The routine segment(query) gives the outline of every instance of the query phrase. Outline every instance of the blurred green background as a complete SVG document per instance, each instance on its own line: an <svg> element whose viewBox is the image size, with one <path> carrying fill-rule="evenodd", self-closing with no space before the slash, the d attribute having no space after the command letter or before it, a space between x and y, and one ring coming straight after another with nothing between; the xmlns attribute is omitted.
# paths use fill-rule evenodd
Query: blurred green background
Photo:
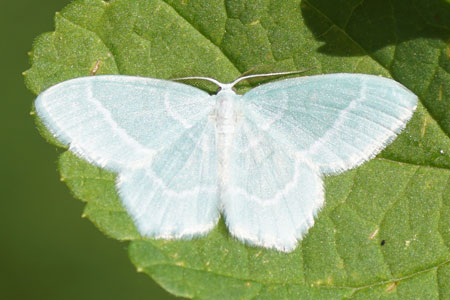
<svg viewBox="0 0 450 300"><path fill-rule="evenodd" d="M68 4L70 0L34 0L8 1L2 0L0 8L0 27L2 39L0 48L1 74L1 169L0 233L2 238L0 246L0 299L85 299L176 299L169 295L147 276L136 272L127 255L127 244L110 239L101 233L86 219L81 218L83 204L71 196L67 187L60 182L56 166L58 151L40 136L29 113L34 96L24 86L22 74L29 66L27 53L31 48L34 38L41 33L53 30L53 20L54 14Z"/></svg>

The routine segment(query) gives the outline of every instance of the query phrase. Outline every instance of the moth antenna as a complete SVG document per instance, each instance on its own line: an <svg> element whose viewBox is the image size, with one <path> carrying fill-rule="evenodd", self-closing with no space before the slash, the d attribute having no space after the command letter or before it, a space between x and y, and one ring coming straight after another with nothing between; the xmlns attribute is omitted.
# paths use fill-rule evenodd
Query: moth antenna
<svg viewBox="0 0 450 300"><path fill-rule="evenodd" d="M241 81L246 79L258 77L279 76L286 75L303 73L315 68L317 67L313 67L308 69L299 71L276 72L272 73L260 74L255 74L243 76L238 78L232 82L230 83L222 83L212 78L206 77L197 76L187 77L177 78L171 79L172 81L191 80L196 79L201 80L205 80L213 83L220 87L220 89L230 89L235 85Z"/></svg>
<svg viewBox="0 0 450 300"><path fill-rule="evenodd" d="M228 85L220 82L212 78L207 77L203 77L194 76L190 77L186 77L170 79L173 81L191 80L195 79L204 80L211 82L215 84L221 88L222 89Z"/></svg>
<svg viewBox="0 0 450 300"><path fill-rule="evenodd" d="M238 78L229 85L233 86L236 85L238 83L243 80L251 78L259 77L278 76L286 75L303 73L315 68L317 67L313 67L305 70L297 71L278 72L262 74L255 74L243 76Z"/></svg>

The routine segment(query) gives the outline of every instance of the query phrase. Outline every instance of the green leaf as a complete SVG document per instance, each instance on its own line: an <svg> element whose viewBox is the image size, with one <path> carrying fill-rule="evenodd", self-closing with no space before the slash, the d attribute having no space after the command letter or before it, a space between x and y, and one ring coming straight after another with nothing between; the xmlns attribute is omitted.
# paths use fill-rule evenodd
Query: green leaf
<svg viewBox="0 0 450 300"><path fill-rule="evenodd" d="M190 241L173 241L142 239L122 206L114 187L115 175L90 165L69 152L63 152L59 161L61 176L76 197L87 203L84 213L103 233L120 240L129 241L129 255L138 270L147 273L174 295L198 299L450 299L450 83L450 6L448 1L432 0L302 0L251 0L247 1L155 0L76 0L55 17L55 31L38 36L31 53L31 67L25 74L27 87L36 94L50 86L67 79L92 74L129 74L160 78L172 78L184 76L209 76L224 82L231 81L244 72L312 69L308 73L358 72L383 75L401 82L420 97L419 107L404 132L376 158L357 169L326 179L326 203L313 226L294 252L286 254L245 245L233 239L222 221L208 236ZM43 135L56 144L46 130L42 128ZM200 86L211 91L210 86Z"/></svg>

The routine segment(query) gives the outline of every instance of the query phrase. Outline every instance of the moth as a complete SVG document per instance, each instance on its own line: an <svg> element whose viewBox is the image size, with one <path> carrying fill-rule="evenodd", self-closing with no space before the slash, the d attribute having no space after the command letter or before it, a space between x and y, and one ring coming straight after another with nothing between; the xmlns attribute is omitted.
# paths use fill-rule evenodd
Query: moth
<svg viewBox="0 0 450 300"><path fill-rule="evenodd" d="M240 96L232 90L236 83L247 78L274 74L244 76L227 85L211 78L197 77L217 84L220 89L215 95L179 82L148 78L118 75L93 76L73 79L58 84L41 93L35 101L36 113L50 132L73 152L88 162L117 174L116 188L123 204L142 236L168 239L189 238L204 235L214 227L222 214L231 235L248 244L290 252L313 224L316 215L324 203L323 177L351 169L374 157L400 133L411 117L417 105L417 96L396 81L373 75L343 73L291 78L261 85Z"/></svg>

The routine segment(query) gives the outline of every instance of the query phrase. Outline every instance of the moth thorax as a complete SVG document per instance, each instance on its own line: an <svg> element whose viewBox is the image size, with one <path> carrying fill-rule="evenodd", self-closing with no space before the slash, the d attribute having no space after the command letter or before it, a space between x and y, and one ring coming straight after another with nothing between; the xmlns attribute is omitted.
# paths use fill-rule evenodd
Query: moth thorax
<svg viewBox="0 0 450 300"><path fill-rule="evenodd" d="M235 114L234 100L233 97L234 93L232 94L226 92L217 94L217 99L215 111L216 115L216 122L217 133L232 133L234 130L236 121Z"/></svg>

